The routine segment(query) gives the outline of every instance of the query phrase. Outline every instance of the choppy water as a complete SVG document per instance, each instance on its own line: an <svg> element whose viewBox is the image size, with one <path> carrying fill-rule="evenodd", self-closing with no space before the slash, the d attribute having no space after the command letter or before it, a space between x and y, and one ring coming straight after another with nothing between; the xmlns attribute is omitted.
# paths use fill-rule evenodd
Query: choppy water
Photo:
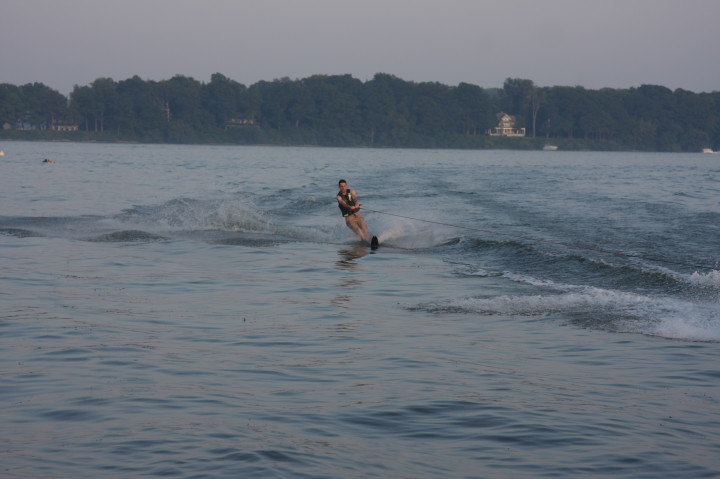
<svg viewBox="0 0 720 479"><path fill-rule="evenodd" d="M720 477L720 159L712 155L111 145L5 142L0 167L0 477L113 478L163 476L187 478L355 478ZM383 243L376 253L357 243L345 226L333 199L341 176L359 193L369 226Z"/></svg>

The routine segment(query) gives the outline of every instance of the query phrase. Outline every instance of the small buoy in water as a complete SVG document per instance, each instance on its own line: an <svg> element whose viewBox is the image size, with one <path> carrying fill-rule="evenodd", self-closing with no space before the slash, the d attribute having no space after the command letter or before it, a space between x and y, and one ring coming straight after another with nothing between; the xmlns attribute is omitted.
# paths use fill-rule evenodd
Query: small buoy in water
<svg viewBox="0 0 720 479"><path fill-rule="evenodd" d="M4 151L2 150L0 150L0 156L4 156Z"/></svg>

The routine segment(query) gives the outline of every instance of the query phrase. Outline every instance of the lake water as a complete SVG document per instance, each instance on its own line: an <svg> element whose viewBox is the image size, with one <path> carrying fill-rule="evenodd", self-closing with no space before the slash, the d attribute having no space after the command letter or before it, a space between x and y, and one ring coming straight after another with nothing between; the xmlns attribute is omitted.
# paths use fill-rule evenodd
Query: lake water
<svg viewBox="0 0 720 479"><path fill-rule="evenodd" d="M183 478L602 478L720 478L720 157L695 154L342 149L2 142L0 178L0 476L4 478L118 478L163 476ZM340 177L359 193L368 225L382 243L376 252L359 243L346 227L334 200Z"/></svg>

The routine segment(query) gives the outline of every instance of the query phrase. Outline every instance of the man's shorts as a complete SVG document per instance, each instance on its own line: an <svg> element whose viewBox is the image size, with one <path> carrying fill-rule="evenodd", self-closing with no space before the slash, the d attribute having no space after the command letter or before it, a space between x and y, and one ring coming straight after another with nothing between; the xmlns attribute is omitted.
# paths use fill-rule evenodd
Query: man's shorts
<svg viewBox="0 0 720 479"><path fill-rule="evenodd" d="M360 212L356 212L345 217L346 225L350 226L351 225L355 224L356 225L365 225L365 222L363 217Z"/></svg>

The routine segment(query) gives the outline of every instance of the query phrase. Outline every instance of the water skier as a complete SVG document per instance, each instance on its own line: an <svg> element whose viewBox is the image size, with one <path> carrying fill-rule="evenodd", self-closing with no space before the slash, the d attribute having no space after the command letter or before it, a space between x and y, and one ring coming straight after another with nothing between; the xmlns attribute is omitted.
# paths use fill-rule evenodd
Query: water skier
<svg viewBox="0 0 720 479"><path fill-rule="evenodd" d="M359 211L362 205L360 204L355 190L349 189L345 180L341 179L338 183L340 190L337 195L338 205L346 221L346 225L358 235L365 242L370 243L371 239L367 226L363 217Z"/></svg>

